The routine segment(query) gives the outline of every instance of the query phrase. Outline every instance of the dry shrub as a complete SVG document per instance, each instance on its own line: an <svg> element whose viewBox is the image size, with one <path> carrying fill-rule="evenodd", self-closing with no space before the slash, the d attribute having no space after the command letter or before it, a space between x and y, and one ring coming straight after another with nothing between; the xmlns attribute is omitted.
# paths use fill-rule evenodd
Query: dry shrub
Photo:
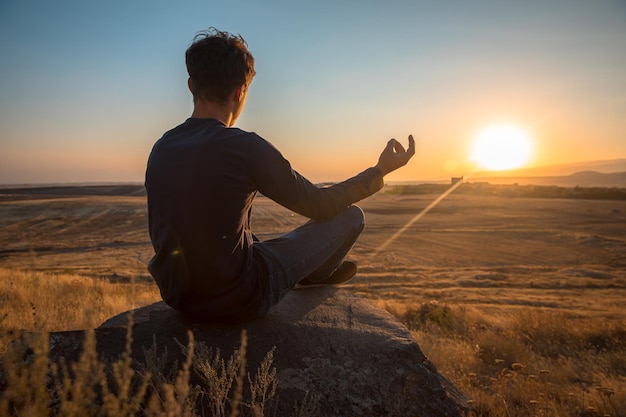
<svg viewBox="0 0 626 417"><path fill-rule="evenodd" d="M277 386L276 369L271 367L273 362L274 348L267 355L261 364L254 377L253 380L248 373L248 379L250 390L251 399L250 404L250 408L253 410L254 414L260 416L265 415L265 411L271 400L275 397ZM302 409L300 409L300 415L304 415ZM311 413L315 412L314 408Z"/></svg>
<svg viewBox="0 0 626 417"><path fill-rule="evenodd" d="M470 324L467 317L467 311L463 308L453 309L446 305L442 305L435 301L423 304L416 308L409 307L404 311L400 317L401 321L411 330L427 330L433 332L444 332L450 335L462 335L468 333Z"/></svg>
<svg viewBox="0 0 626 417"><path fill-rule="evenodd" d="M31 334L15 343L14 348L7 351L2 359L4 367L3 376L0 380L0 416L7 416L12 415L14 410L21 410L19 415L34 416L42 416L47 414L51 398L47 385L48 369L48 354L49 340L46 333Z"/></svg>
<svg viewBox="0 0 626 417"><path fill-rule="evenodd" d="M71 363L50 364L48 356L48 334L43 332L31 334L14 342L2 359L3 378L0 382L0 416L76 416L131 417L135 416L158 417L172 416L191 417L205 415L201 403L210 404L209 416L224 417L276 415L274 411L278 403L274 401L277 387L276 370L273 366L273 348L266 356L253 376L246 372L247 335L242 331L241 346L226 360L222 359L219 351L194 341L193 333L189 332L187 346L179 342L185 358L182 364L174 363L168 373L163 371L167 362L167 351L160 355L156 344L144 351L147 359L142 363L133 363L131 358L132 332L132 320L127 328L126 347L124 354L108 363L98 360L94 330L86 331L83 350L78 361ZM303 417L316 416L318 404L306 395L301 404L295 404L293 415ZM192 369L197 371L204 383L200 385L191 385Z"/></svg>
<svg viewBox="0 0 626 417"><path fill-rule="evenodd" d="M186 359L171 381L166 380L160 385L156 386L150 398L145 414L148 417L172 416L189 417L196 417L195 405L197 396L197 391L191 387L189 382L190 378L195 346L192 332L188 332L189 342L185 351ZM150 375L146 373L146 378L149 379Z"/></svg>
<svg viewBox="0 0 626 417"><path fill-rule="evenodd" d="M477 355L483 365L484 372L492 372L494 368L499 369L503 367L510 367L516 363L527 363L529 358L528 350L524 343L509 332L504 332L488 329L478 335L476 346L477 346Z"/></svg>

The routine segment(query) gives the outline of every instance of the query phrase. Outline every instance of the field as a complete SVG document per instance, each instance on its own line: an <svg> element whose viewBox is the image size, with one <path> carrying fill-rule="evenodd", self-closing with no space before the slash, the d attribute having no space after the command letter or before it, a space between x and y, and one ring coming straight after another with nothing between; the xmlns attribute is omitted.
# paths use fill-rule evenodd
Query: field
<svg viewBox="0 0 626 417"><path fill-rule="evenodd" d="M358 204L365 210L367 226L350 255L360 267L357 277L344 287L367 298L401 318L413 332L425 353L446 376L475 399L476 415L626 416L626 200L524 198L453 192L416 221L415 217L441 194L406 193L390 187ZM109 316L159 298L145 267L152 254L147 231L146 202L139 186L4 192L0 197L0 264L3 331L18 328L59 330L79 328L88 322L97 325ZM257 197L252 224L259 238L270 238L301 224L304 220L262 197ZM78 296L70 290L53 297L44 295L34 281L59 278L84 291L90 287L98 296L73 308L75 320L51 319L55 298L63 305ZM118 287L132 288L132 296L121 296L96 313L83 313ZM91 319L81 321L81 313Z"/></svg>

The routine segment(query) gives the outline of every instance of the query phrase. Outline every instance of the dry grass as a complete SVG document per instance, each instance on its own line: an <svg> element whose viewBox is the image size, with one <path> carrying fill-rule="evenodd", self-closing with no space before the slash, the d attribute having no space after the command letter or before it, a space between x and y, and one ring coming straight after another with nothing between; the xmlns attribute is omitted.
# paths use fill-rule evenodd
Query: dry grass
<svg viewBox="0 0 626 417"><path fill-rule="evenodd" d="M474 399L475 412L471 416L499 417L510 416L570 416L583 417L606 416L624 416L626 412L626 325L625 319L603 320L581 316L575 316L539 308L527 308L507 315L487 316L477 310L459 306L451 307L432 302L400 311L396 306L387 307L391 312L399 316L412 331L424 352L440 371L464 392Z"/></svg>
<svg viewBox="0 0 626 417"><path fill-rule="evenodd" d="M626 323L621 317L601 319L540 308L525 308L498 315L486 314L477 309L465 306L450 306L433 302L408 306L401 303L380 303L399 317L413 333L425 353L444 375L474 399L474 417L535 416L570 416L574 417L623 416L626 412ZM167 352L159 352L156 345L145 351L146 361L135 371L130 365L130 333L126 353L107 368L96 359L93 332L87 332L85 350L79 362L54 369L56 391L54 400L47 388L47 338L34 336L28 340L28 347L34 351L31 362L25 367L19 348L5 355L3 362L16 365L6 369L8 384L0 397L0 415L34 415L49 415L51 400L62 415L187 415L196 416L194 405L199 398L209 404L214 415L232 415L232 402L245 415L263 416L276 390L275 370L271 367L274 352L270 352L255 375L244 375L246 340L243 334L241 349L227 360L221 358L220 353L200 343L194 343L192 334L188 345L181 345L188 359L185 363L165 370ZM0 292L2 299L2 329L50 330L87 328L117 313L153 302L158 296L152 285L111 283L85 277L20 271L0 270ZM193 368L204 380L203 387L190 387L189 374ZM103 405L96 410L93 406L97 392L103 393ZM241 392L245 382L251 397L242 401ZM7 332L3 332L2 347L8 343ZM58 299L72 299L73 304L59 303Z"/></svg>
<svg viewBox="0 0 626 417"><path fill-rule="evenodd" d="M110 317L119 313L161 300L158 289L154 284L142 283L112 283L103 279L67 274L54 274L41 272L0 269L0 329L9 330L32 330L55 331L94 328Z"/></svg>
<svg viewBox="0 0 626 417"><path fill-rule="evenodd" d="M126 349L122 355L105 364L97 358L94 330L86 330L83 351L76 363L50 363L48 356L49 345L47 331L75 329L91 329L112 315L154 302L159 297L154 285L112 283L90 277L4 270L0 271L0 295L1 303L0 342L3 373L0 379L0 416L105 416L116 417L149 416L155 417L174 416L196 417L204 414L199 404L210 406L210 415L224 417L272 415L276 402L276 370L273 366L273 350L268 353L252 376L246 369L247 335L242 331L241 346L227 359L222 359L220 351L195 341L190 331L188 343L179 345L187 359L181 365L167 361L167 351L160 351L156 344L144 350L145 362L135 364L131 358L132 320L127 328ZM294 415L305 417L315 415L316 404L305 399ZM202 378L203 385L192 385L189 380L193 370ZM19 339L16 330L34 331Z"/></svg>

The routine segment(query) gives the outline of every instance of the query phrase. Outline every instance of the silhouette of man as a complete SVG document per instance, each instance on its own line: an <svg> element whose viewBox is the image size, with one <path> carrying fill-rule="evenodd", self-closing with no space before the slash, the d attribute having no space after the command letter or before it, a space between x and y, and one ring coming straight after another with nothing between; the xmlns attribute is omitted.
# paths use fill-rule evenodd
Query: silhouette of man
<svg viewBox="0 0 626 417"><path fill-rule="evenodd" d="M262 316L296 285L335 284L347 281L356 273L356 264L343 260L364 228L364 213L354 203L379 191L383 186L383 176L406 164L416 151L412 135L406 150L394 138L388 142L375 165L349 179L326 188L319 188L298 173L273 145L256 134L233 127L245 104L249 86L255 74L254 60L243 38L212 28L197 35L186 53L189 89L193 95L194 109L190 118L166 133L155 143L148 160L145 183L147 192L150 236L155 252L148 268L158 285L164 301L177 310L200 319L242 321ZM250 222L253 201L257 192L310 219L307 223L278 238L261 241L252 233Z"/></svg>

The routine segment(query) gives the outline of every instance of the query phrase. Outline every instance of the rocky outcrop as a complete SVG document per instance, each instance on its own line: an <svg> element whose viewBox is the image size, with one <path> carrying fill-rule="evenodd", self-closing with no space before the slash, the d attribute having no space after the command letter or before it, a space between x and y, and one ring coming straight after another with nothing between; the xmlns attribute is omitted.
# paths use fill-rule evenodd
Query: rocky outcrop
<svg viewBox="0 0 626 417"><path fill-rule="evenodd" d="M406 328L390 314L374 306L366 300L340 289L329 287L318 287L294 290L264 318L241 325L200 324L189 321L163 303L157 303L133 311L133 358L140 363L143 359L144 350L153 344L168 352L167 361L184 362L183 351L177 341L186 342L188 329L193 332L195 340L220 350L226 358L240 346L241 330L247 329L246 369L253 374L270 350L274 352L272 366L276 368L278 416L292 416L294 403L301 403L305 397L315 399L315 416L460 416L467 407L466 397L440 375L424 355ZM129 312L111 318L96 329L97 351L105 358L120 355L124 350ZM81 348L82 332L63 332L51 334L50 355L53 361L63 357L75 361Z"/></svg>

